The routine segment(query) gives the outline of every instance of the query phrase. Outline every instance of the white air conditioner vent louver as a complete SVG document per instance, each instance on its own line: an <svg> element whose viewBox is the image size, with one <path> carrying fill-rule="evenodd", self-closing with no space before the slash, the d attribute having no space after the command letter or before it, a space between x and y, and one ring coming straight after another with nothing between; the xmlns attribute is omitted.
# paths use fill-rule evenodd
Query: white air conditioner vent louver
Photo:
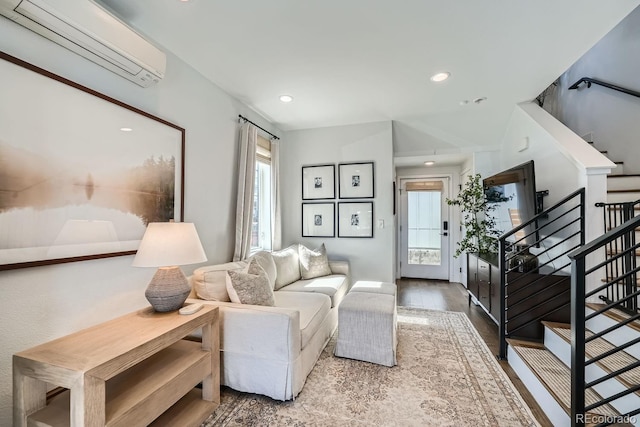
<svg viewBox="0 0 640 427"><path fill-rule="evenodd" d="M166 65L166 55L121 21L91 0L0 0L0 14L37 33L73 51L143 87L148 87L160 81L164 76Z"/></svg>

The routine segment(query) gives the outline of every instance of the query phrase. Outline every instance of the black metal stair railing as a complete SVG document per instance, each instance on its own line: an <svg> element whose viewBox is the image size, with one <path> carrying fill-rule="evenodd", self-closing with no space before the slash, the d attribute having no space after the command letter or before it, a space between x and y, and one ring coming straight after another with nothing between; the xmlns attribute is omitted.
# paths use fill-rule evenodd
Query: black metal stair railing
<svg viewBox="0 0 640 427"><path fill-rule="evenodd" d="M605 257L603 261L593 266L588 265L587 258L609 248L612 243L620 240L629 242L633 241L636 229L640 226L640 216L636 216L608 231L601 237L569 254L572 272L571 281L571 333L572 339L571 362L572 426L582 426L589 421L588 413L597 413L599 408L624 397L640 391L640 384L631 385L622 391L610 396L605 396L594 402L586 403L585 395L587 391L608 380L619 376L639 367L640 362L633 362L595 379L595 371L591 369L589 379L586 375L586 370L599 360L620 352L640 342L638 334L617 334L617 339L612 349L595 357L588 357L585 352L587 343L607 335L639 319L638 302L640 295L640 288L634 286L633 292L610 293L610 287L625 287L626 279L635 277L640 269L633 264L619 261L629 258L634 258L640 244L632 244L613 255ZM586 323L608 313L617 313L615 316L607 316L608 322L616 322L605 330L586 336ZM596 422L600 426L609 425L616 422L623 422L640 413L640 407L621 414L619 419L606 419ZM586 315L586 304L594 300L604 301L604 304L590 306L593 311ZM614 277L609 277L602 285L600 281L603 271L614 272ZM615 312L623 306L635 307L634 311L627 310L627 316Z"/></svg>
<svg viewBox="0 0 640 427"><path fill-rule="evenodd" d="M567 255L585 243L585 189L581 188L528 221L503 234L499 239L500 297L499 332L499 358L506 359L507 353L507 338L541 339L543 332L542 320L561 322L569 322L570 292L570 261ZM528 258L531 249L535 249L537 261L534 268L528 268L526 263L521 262L525 253Z"/></svg>
<svg viewBox="0 0 640 427"><path fill-rule="evenodd" d="M586 83L588 88L590 88L592 84L598 85L636 97L640 97L640 92L639 92L619 86L610 83L595 79L587 77L582 77L567 89L571 90L575 90L579 88L582 83Z"/></svg>
<svg viewBox="0 0 640 427"><path fill-rule="evenodd" d="M619 300L618 309L633 315L638 309L638 303L636 299L625 299L624 297L638 288L638 274L634 272L637 265L637 256L640 255L640 250L629 250L636 245L636 233L627 233L607 243L604 248L606 258L611 258L611 262L605 265L605 273L601 280L609 285L599 297L607 304ZM628 221L640 213L640 200L630 202L604 203L597 203L596 206L603 208L603 220L605 231L611 230ZM631 273L622 275L622 271ZM617 277L622 277L618 280L613 279Z"/></svg>

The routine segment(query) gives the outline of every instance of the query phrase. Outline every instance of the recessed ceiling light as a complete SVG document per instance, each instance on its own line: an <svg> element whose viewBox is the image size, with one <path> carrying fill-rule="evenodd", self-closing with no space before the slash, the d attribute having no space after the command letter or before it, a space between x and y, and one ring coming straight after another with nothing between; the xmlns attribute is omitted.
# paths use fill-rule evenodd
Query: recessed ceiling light
<svg viewBox="0 0 640 427"><path fill-rule="evenodd" d="M293 101L293 97L289 95L281 95L279 98L281 102L288 103L292 101Z"/></svg>
<svg viewBox="0 0 640 427"><path fill-rule="evenodd" d="M423 163L427 166L431 166L435 165L435 161L426 161Z"/></svg>
<svg viewBox="0 0 640 427"><path fill-rule="evenodd" d="M119 129L124 132L129 132L133 131L133 129L128 127L123 127Z"/></svg>
<svg viewBox="0 0 640 427"><path fill-rule="evenodd" d="M431 81L436 82L441 82L447 80L450 76L451 74L448 72L440 72L431 76Z"/></svg>

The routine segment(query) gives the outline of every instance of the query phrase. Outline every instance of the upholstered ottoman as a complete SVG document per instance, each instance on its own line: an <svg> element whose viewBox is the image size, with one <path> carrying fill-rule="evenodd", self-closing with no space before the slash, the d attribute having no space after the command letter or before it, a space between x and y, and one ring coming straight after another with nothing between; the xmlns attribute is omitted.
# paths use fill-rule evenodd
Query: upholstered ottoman
<svg viewBox="0 0 640 427"><path fill-rule="evenodd" d="M391 283L364 281L360 281L355 283L338 307L338 337L335 352L336 356L364 361L389 366L396 366L396 348L397 344L396 327L397 316L396 299L397 288L395 284Z"/></svg>

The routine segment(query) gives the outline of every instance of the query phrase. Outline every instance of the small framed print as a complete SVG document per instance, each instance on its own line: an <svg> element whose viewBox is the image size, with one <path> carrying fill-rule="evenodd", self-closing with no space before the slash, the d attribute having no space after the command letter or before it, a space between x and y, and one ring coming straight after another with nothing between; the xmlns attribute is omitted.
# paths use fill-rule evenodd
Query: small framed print
<svg viewBox="0 0 640 427"><path fill-rule="evenodd" d="M327 165L318 165L302 166L302 200L310 200L335 199L335 165L331 164Z"/></svg>
<svg viewBox="0 0 640 427"><path fill-rule="evenodd" d="M338 237L373 238L373 202L338 202Z"/></svg>
<svg viewBox="0 0 640 427"><path fill-rule="evenodd" d="M302 237L335 237L335 203L331 202L329 203L302 203Z"/></svg>
<svg viewBox="0 0 640 427"><path fill-rule="evenodd" d="M339 171L339 198L343 199L370 198L374 197L374 162L360 162L358 163L342 163L338 165Z"/></svg>

